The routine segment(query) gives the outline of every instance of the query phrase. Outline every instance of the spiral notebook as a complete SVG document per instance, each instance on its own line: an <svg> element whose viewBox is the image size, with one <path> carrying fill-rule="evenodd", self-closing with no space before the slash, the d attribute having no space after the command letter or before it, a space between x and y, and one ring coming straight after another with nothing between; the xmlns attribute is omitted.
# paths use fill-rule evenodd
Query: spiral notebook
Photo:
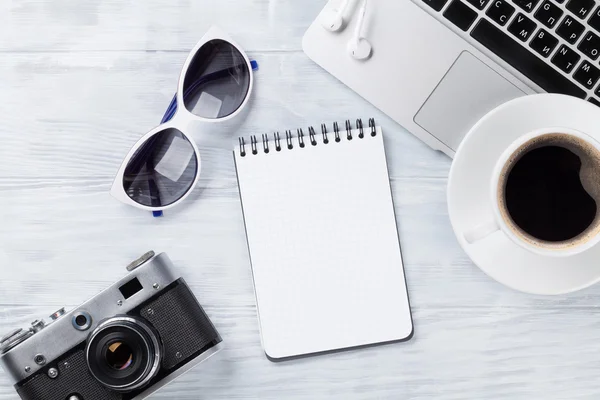
<svg viewBox="0 0 600 400"><path fill-rule="evenodd" d="M323 124L317 133L313 127L239 139L239 146L234 153L256 297L262 344L267 356L273 360L407 339L412 335L413 328L381 129L371 118L367 127L358 119L354 127L348 120L342 130L336 122L330 127Z"/></svg>

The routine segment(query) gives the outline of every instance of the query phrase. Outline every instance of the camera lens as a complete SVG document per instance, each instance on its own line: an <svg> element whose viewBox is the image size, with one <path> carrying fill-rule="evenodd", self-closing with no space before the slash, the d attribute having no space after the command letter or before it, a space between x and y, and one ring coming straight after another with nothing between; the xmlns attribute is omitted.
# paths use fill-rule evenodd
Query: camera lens
<svg viewBox="0 0 600 400"><path fill-rule="evenodd" d="M105 386L113 390L121 392L128 392L145 386L157 373L160 365L161 351L157 334L144 322L137 318L125 316L111 318L101 323L91 334L87 344L86 353L88 367L92 375Z"/></svg>
<svg viewBox="0 0 600 400"><path fill-rule="evenodd" d="M104 355L107 364L112 368L120 371L130 367L133 363L134 356L132 348L126 343L121 341L116 341L110 344L109 344Z"/></svg>

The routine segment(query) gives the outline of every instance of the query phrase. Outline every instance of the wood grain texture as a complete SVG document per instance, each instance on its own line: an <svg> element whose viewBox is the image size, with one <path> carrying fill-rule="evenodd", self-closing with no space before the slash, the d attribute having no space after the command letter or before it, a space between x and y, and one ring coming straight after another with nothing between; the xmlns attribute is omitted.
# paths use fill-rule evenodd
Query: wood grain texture
<svg viewBox="0 0 600 400"><path fill-rule="evenodd" d="M495 283L472 264L456 242L447 215L445 189L450 159L433 151L308 60L301 50L301 36L325 3L321 0L219 0L136 0L128 2L117 0L7 0L0 2L0 139L0 333L25 324L62 306L74 307L124 275L126 263L148 249L168 252L225 338L226 350L155 395L156 399L466 399L597 399L600 395L600 320L595 316L600 300L599 285L567 296L543 297L520 294ZM261 350L248 255L231 151L238 136L350 118L374 116L383 127L415 326L415 337L409 342L275 364L268 361ZM186 53L212 23L217 23L234 36L260 64L250 114L238 132L191 132L201 150L204 170L199 185L187 203L158 219L116 202L107 193L113 177L127 151L143 133L156 125L171 98ZM0 374L0 400L18 399L4 374Z"/></svg>

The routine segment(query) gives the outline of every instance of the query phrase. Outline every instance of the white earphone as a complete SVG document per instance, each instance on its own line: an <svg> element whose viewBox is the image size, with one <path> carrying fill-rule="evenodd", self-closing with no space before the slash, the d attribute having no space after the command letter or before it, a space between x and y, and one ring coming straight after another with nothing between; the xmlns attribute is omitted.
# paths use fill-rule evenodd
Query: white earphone
<svg viewBox="0 0 600 400"><path fill-rule="evenodd" d="M359 12L359 19L356 26L355 31L353 36L348 43L347 47L349 52L351 56L358 60L363 60L367 59L371 56L372 50L372 45L367 39L363 37L363 29L365 18L367 8L368 0L364 0L361 8Z"/></svg>
<svg viewBox="0 0 600 400"><path fill-rule="evenodd" d="M344 25L344 13L349 3L349 0L344 0L344 1L339 8L329 9L322 14L321 19L321 23L324 28L332 32L340 31Z"/></svg>

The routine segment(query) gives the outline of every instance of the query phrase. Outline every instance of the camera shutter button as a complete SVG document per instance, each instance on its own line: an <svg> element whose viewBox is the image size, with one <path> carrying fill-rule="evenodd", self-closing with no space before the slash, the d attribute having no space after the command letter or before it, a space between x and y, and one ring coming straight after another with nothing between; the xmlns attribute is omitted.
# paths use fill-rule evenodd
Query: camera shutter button
<svg viewBox="0 0 600 400"><path fill-rule="evenodd" d="M32 329L34 333L36 333L40 331L45 327L45 323L44 320L36 320L31 323L31 329Z"/></svg>

